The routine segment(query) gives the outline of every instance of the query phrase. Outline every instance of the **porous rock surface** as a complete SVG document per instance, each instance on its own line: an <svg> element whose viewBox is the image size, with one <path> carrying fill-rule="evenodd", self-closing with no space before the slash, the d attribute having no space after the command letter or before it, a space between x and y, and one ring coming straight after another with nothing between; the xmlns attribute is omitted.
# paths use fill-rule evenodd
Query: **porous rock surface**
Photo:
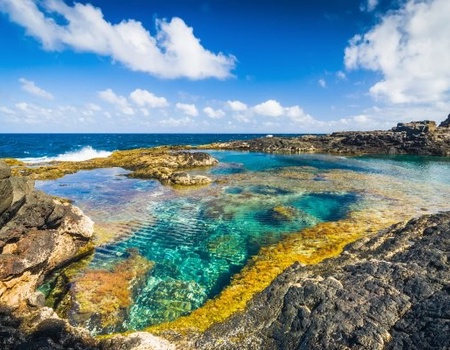
<svg viewBox="0 0 450 350"><path fill-rule="evenodd" d="M398 224L389 229L351 244L339 257L327 260L317 265L303 266L296 264L287 269L265 290L250 302L245 312L235 315L222 324L211 327L195 343L191 348L200 349L355 349L450 349L450 270L448 261L450 249L450 212L433 215L428 215L412 220L405 224Z"/></svg>

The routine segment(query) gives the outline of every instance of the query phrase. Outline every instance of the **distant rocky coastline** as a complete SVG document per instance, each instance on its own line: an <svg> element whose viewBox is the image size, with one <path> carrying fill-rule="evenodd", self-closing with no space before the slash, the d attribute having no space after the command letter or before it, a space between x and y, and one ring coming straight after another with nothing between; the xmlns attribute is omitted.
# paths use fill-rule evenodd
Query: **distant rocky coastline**
<svg viewBox="0 0 450 350"><path fill-rule="evenodd" d="M308 135L297 137L264 137L246 141L237 141L208 145L204 148L227 149L273 153L322 153L348 155L376 154L383 155L401 155L405 154L416 155L450 156L450 116L438 126L434 121L422 121L406 123L400 123L389 131L357 131L337 132L327 135Z"/></svg>
<svg viewBox="0 0 450 350"><path fill-rule="evenodd" d="M341 255L314 265L294 264L277 277L268 288L254 297L245 310L197 335L172 334L171 341L143 332L102 339L92 338L84 328L73 327L44 304L44 296L36 289L49 273L84 256L92 250L93 222L78 209L65 201L35 190L32 178L55 178L83 169L118 166L131 170L130 176L157 179L165 184L187 186L208 184L210 180L203 176L190 174L188 170L217 164L217 160L205 153L160 148L153 150L138 150L115 152L110 158L75 163L67 162L32 168L19 164L12 169L19 176L12 176L10 167L0 160L0 349L220 349L449 349L450 291L448 253L450 242L450 212L427 215L396 225L349 245ZM371 154L408 154L450 156L450 117L438 126L433 122L427 121L399 124L390 131L358 132L341 132L328 135L287 138L271 137L217 144L212 148L279 153L328 153L348 155Z"/></svg>

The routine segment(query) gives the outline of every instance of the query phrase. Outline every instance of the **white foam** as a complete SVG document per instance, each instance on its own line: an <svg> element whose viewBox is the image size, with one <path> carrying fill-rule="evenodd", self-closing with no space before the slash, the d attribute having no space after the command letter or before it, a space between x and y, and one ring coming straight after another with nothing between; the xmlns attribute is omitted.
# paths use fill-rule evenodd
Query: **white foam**
<svg viewBox="0 0 450 350"><path fill-rule="evenodd" d="M90 146L86 146L81 149L76 151L69 152L52 157L27 158L20 159L24 162L29 163L36 163L56 161L71 161L75 162L79 161L83 161L95 158L105 158L111 155L113 153L109 151L100 150L96 150Z"/></svg>

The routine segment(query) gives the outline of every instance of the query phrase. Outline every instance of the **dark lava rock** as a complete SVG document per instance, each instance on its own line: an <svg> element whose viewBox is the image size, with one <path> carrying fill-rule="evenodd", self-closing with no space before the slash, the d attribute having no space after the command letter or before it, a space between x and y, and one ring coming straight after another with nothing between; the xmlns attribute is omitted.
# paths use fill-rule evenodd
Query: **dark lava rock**
<svg viewBox="0 0 450 350"><path fill-rule="evenodd" d="M450 128L445 126L450 122L444 121L437 129L435 121L419 121L421 122L400 123L390 131L358 131L336 132L329 135L308 135L297 137L266 137L244 141L237 141L212 145L216 148L223 149L232 149L273 153L322 153L355 155L366 154L385 154L389 155L406 154L446 156L450 155Z"/></svg>
<svg viewBox="0 0 450 350"><path fill-rule="evenodd" d="M347 247L342 255L313 266L293 265L285 271L265 290L250 302L245 312L235 315L223 323L210 328L196 342L194 348L199 349L419 349L450 349L450 270L448 262L450 242L450 212L413 219L406 224L399 224L370 238L363 239Z"/></svg>

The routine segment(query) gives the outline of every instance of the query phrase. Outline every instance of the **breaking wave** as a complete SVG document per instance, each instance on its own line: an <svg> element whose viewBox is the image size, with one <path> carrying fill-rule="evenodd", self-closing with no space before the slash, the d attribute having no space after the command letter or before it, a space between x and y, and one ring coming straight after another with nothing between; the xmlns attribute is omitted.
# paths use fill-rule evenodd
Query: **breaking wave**
<svg viewBox="0 0 450 350"><path fill-rule="evenodd" d="M72 161L76 162L79 161L83 161L95 158L105 158L111 155L113 152L101 150L97 150L90 146L85 146L79 150L67 152L53 157L47 157L47 156L35 158L26 158L20 159L27 163L36 163L56 161Z"/></svg>

